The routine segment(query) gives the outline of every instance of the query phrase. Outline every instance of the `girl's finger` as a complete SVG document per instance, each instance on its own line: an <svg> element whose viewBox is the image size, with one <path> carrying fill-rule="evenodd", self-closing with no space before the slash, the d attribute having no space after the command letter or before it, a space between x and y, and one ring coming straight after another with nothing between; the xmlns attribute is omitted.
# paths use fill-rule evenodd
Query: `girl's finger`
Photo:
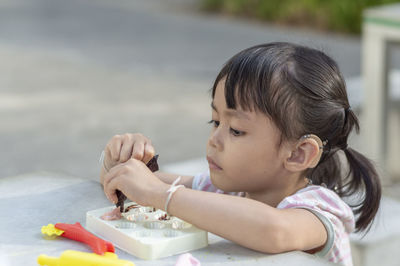
<svg viewBox="0 0 400 266"><path fill-rule="evenodd" d="M111 152L108 145L107 145L104 150L105 152L104 162L103 163L105 167L105 169L107 172L110 168L110 166L108 162L109 161L113 159L111 159L112 157Z"/></svg>
<svg viewBox="0 0 400 266"><path fill-rule="evenodd" d="M135 141L133 145L132 155L131 157L138 160L142 161L144 156L144 142L140 141Z"/></svg>
<svg viewBox="0 0 400 266"><path fill-rule="evenodd" d="M134 141L130 135L126 135L124 138L124 141L123 141L120 153L119 160L120 163L123 163L130 159L133 151Z"/></svg>
<svg viewBox="0 0 400 266"><path fill-rule="evenodd" d="M108 199L114 204L118 202L118 198L116 194L117 184L117 178L113 178L110 182L107 183L107 185L104 185L104 192Z"/></svg>
<svg viewBox="0 0 400 266"><path fill-rule="evenodd" d="M110 151L111 155L111 159L116 162L119 161L120 156L120 152L122 143L122 137L119 135L115 135L111 140L107 146Z"/></svg>
<svg viewBox="0 0 400 266"><path fill-rule="evenodd" d="M104 177L103 189L105 194L109 200L115 203L117 201L118 201L115 191L116 187L113 186L115 186L115 182L122 173L122 169L121 165L116 165L118 166L113 167Z"/></svg>
<svg viewBox="0 0 400 266"><path fill-rule="evenodd" d="M103 186L109 185L107 184L114 178L120 174L121 174L121 167L123 165L116 165L107 172L104 176Z"/></svg>
<svg viewBox="0 0 400 266"><path fill-rule="evenodd" d="M151 142L147 142L144 147L144 155L143 162L147 164L150 160L154 157L155 153L154 147L152 146Z"/></svg>

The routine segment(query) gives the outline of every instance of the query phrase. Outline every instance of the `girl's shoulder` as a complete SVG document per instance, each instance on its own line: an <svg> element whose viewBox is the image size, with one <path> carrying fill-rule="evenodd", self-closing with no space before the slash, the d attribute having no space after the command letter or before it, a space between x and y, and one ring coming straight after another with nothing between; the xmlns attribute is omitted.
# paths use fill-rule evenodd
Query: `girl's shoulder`
<svg viewBox="0 0 400 266"><path fill-rule="evenodd" d="M355 220L354 215L349 205L342 200L335 192L325 187L317 185L310 185L305 188L298 190L296 193L285 198L278 204L277 208L283 209L292 208L302 208L309 209L325 216L330 220L342 223L346 232L351 233L355 227Z"/></svg>

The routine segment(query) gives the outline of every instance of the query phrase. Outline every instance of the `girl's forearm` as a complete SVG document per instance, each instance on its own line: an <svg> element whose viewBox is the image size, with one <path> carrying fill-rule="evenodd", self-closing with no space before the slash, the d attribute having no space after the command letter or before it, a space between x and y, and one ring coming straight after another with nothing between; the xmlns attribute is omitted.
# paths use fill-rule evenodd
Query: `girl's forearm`
<svg viewBox="0 0 400 266"><path fill-rule="evenodd" d="M158 171L154 173L160 180L167 184L172 184L180 175L181 179L178 185L183 185L187 188L191 188L192 186L193 176L187 176L169 173L161 172L162 171Z"/></svg>
<svg viewBox="0 0 400 266"><path fill-rule="evenodd" d="M213 233L251 249L268 253L275 253L282 252L282 227L279 221L280 214L278 210L265 204L249 199L228 195L199 191L181 188L177 190L172 197L168 207L168 212L172 215L176 216L202 229ZM155 206L159 208L164 209L164 206Z"/></svg>

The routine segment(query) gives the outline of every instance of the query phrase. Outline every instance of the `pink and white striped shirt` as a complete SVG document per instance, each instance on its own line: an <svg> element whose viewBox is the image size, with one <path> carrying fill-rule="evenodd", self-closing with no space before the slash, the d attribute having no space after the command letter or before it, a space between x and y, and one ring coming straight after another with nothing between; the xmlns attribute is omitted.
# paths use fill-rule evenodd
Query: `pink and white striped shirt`
<svg viewBox="0 0 400 266"><path fill-rule="evenodd" d="M310 211L319 218L324 225L327 231L328 237L327 241L323 249L315 254L326 259L331 262L338 263L348 266L353 266L349 238L349 234L355 230L355 220L354 215L350 207L333 191L322 186L310 185L285 198L278 204L277 208L281 209L296 208L302 208ZM193 180L192 189L240 196L244 196L244 193L239 193L235 192L227 193L214 187L212 184L208 173L202 173L196 175Z"/></svg>

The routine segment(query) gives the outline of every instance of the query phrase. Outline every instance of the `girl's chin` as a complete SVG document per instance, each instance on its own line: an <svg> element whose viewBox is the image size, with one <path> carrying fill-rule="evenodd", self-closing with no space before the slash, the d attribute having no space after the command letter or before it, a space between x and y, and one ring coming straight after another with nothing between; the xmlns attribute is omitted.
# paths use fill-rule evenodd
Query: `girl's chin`
<svg viewBox="0 0 400 266"><path fill-rule="evenodd" d="M215 188L219 189L225 192L233 192L232 187L229 183L227 184L223 182L221 182L223 177L219 176L218 174L210 172L210 178L211 182Z"/></svg>
<svg viewBox="0 0 400 266"><path fill-rule="evenodd" d="M214 171L210 171L210 180L213 186L217 188L218 189L223 189L220 186L220 185L218 181L221 178L217 176L218 174L212 172Z"/></svg>

